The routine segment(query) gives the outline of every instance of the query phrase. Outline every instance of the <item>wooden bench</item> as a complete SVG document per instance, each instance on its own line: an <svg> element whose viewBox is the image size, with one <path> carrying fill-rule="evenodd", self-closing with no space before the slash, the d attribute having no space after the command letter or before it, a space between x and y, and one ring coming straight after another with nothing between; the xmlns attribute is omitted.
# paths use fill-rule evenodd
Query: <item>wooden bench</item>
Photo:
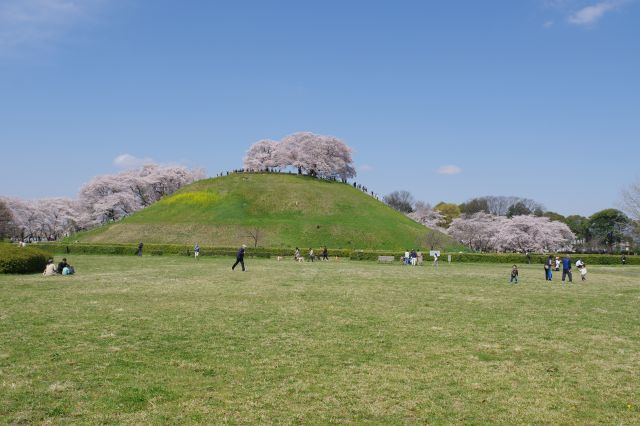
<svg viewBox="0 0 640 426"><path fill-rule="evenodd" d="M395 261L395 256L378 256L378 263L391 263Z"/></svg>

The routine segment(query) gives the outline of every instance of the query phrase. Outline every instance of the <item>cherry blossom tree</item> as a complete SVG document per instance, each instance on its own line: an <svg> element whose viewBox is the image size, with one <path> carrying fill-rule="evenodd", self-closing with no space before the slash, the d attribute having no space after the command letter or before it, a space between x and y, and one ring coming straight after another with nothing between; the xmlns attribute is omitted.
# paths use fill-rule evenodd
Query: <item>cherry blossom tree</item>
<svg viewBox="0 0 640 426"><path fill-rule="evenodd" d="M443 222L444 217L442 213L438 211L433 209L428 205L420 203L420 205L416 204L416 208L414 212L407 213L407 216L413 220L427 227L445 232L444 229L439 225Z"/></svg>
<svg viewBox="0 0 640 426"><path fill-rule="evenodd" d="M129 170L113 175L104 175L95 177L81 188L78 199L74 200L66 198L51 198L36 200L24 200L12 198L2 200L11 214L12 237L23 240L56 239L74 232L107 222L120 219L157 201L163 197L173 193L183 186L205 177L204 171L199 169L193 170L178 166L160 166L156 164L150 164L140 168Z"/></svg>
<svg viewBox="0 0 640 426"><path fill-rule="evenodd" d="M339 178L345 180L356 176L352 158L352 150L343 141L336 137L320 135L308 132L298 132L285 137L277 146L273 157L275 166L284 168L289 167L297 168L299 174L305 172L311 176L317 176L325 178Z"/></svg>
<svg viewBox="0 0 640 426"><path fill-rule="evenodd" d="M253 171L261 171L270 168L278 167L279 163L276 158L276 154L278 150L278 142L273 140L263 139L253 144L248 150L243 162L243 165L245 169Z"/></svg>
<svg viewBox="0 0 640 426"><path fill-rule="evenodd" d="M173 193L183 186L204 177L204 171L198 169L192 170L178 166L161 166L154 164L150 164L137 169L129 170L113 175L103 175L95 177L80 189L79 199L84 211L81 221L85 227L120 219L154 203L163 197Z"/></svg>
<svg viewBox="0 0 640 426"><path fill-rule="evenodd" d="M496 237L505 220L505 217L488 214L483 212L479 212L472 215L464 215L458 218L454 219L448 229L448 234L470 248L476 251L491 251L495 249L496 245Z"/></svg>
<svg viewBox="0 0 640 426"><path fill-rule="evenodd" d="M492 215L481 212L470 216L463 216L454 220L448 230L450 235L469 247L478 251L536 252L549 252L563 250L570 250L575 240L575 236L566 224L556 221L552 221L548 218L529 215L521 215L510 218Z"/></svg>
<svg viewBox="0 0 640 426"><path fill-rule="evenodd" d="M23 200L15 199L6 199L5 202L12 214L12 237L22 240L41 240L56 239L73 232L78 229L79 211L77 202L73 200L65 198L54 198L35 200Z"/></svg>

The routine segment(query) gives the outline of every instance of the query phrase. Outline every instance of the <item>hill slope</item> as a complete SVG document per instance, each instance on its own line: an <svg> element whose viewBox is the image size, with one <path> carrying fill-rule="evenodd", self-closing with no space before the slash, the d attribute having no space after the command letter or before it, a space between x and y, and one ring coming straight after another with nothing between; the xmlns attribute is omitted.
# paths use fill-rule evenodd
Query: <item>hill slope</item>
<svg viewBox="0 0 640 426"><path fill-rule="evenodd" d="M435 232L413 221L379 201L349 185L336 182L329 182L304 176L281 174L235 174L228 176L202 180L183 188L171 196L119 222L73 236L74 240L97 243L130 243L134 242L191 244L196 241L202 245L233 246L243 243L253 246L254 241L248 234L258 232L258 246L273 247L315 247L326 245L331 248L376 249L403 249L421 246L426 234ZM436 232L439 248L453 248L458 246L448 237Z"/></svg>

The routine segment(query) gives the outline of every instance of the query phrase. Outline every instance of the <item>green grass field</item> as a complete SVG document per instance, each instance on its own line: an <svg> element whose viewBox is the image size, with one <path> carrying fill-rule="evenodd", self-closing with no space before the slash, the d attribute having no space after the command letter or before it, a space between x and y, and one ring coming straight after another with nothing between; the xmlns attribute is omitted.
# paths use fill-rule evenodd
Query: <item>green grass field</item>
<svg viewBox="0 0 640 426"><path fill-rule="evenodd" d="M589 281L562 288L556 274L553 284L545 283L541 266L521 267L521 285L508 285L509 265L443 264L437 272L428 266L416 268L360 262L299 263L247 259L248 272L230 271L233 259L227 258L137 257L78 256L70 259L79 272L74 277L0 276L0 422L9 424L70 423L92 424L245 423L510 424L640 424L640 267L590 267Z"/></svg>
<svg viewBox="0 0 640 426"><path fill-rule="evenodd" d="M259 232L258 245L262 247L286 248L327 246L332 248L357 249L403 249L428 246L424 241L427 234L438 235L428 240L443 250L457 251L466 249L448 236L427 228L350 185L303 176L283 174L259 174L247 173L202 180L183 188L176 193L122 220L93 230L72 235L68 240L95 243L153 243L194 245L194 235L201 245L231 247L246 243L253 246L249 233Z"/></svg>

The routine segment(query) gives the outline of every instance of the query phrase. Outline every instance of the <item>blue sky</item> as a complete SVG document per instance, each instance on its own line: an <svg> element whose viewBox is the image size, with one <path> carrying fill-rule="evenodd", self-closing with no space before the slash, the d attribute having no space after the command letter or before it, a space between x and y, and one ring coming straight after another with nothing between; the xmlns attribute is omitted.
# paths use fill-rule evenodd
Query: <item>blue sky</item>
<svg viewBox="0 0 640 426"><path fill-rule="evenodd" d="M279 139L298 130L338 136L353 148L358 180L380 194L406 188L419 200L460 202L479 195L517 195L534 199L563 214L589 214L617 204L621 188L639 175L640 137L640 0L409 1L328 1L0 0L0 195L26 197L75 196L80 186L93 176L121 170L115 159L126 153L133 164L138 158L205 168L210 175L241 166L243 154L252 143L263 138Z"/></svg>

